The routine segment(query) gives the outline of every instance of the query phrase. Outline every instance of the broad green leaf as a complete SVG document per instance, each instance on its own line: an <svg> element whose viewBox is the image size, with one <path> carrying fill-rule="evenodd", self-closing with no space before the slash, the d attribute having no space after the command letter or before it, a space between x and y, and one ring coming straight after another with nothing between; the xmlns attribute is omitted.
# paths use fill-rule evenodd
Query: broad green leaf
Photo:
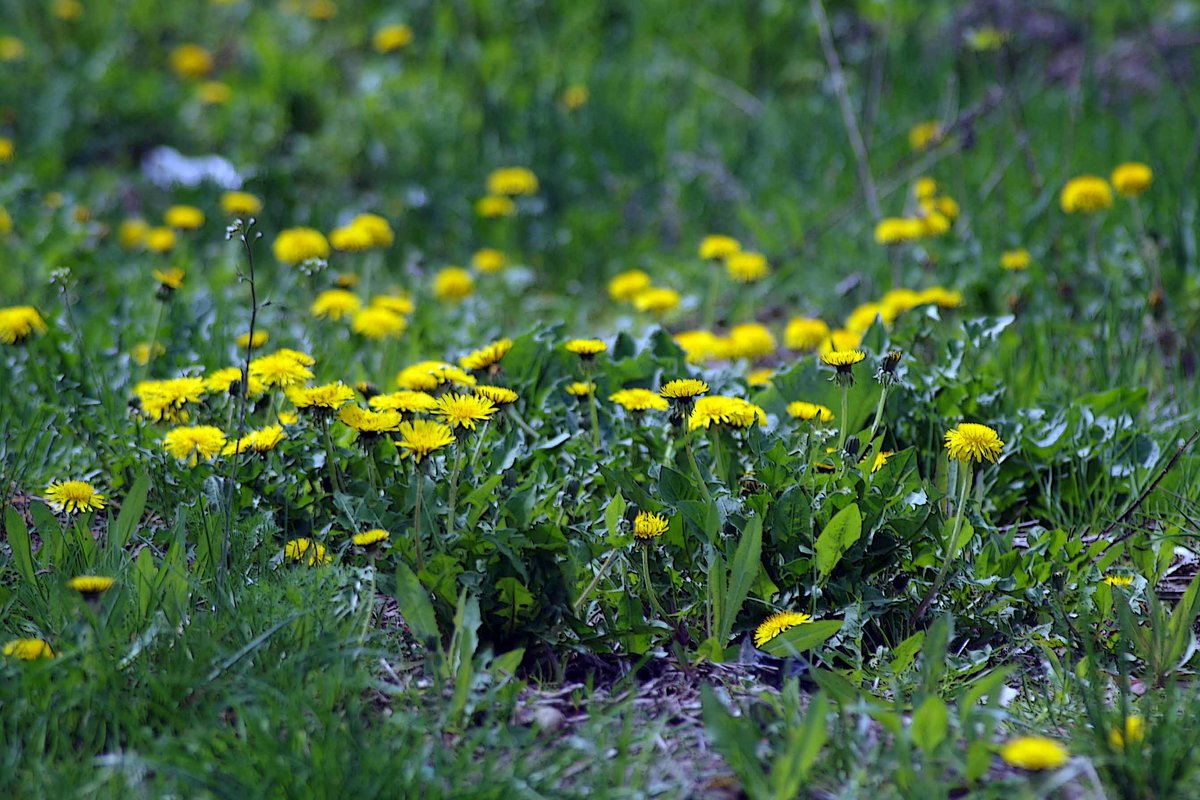
<svg viewBox="0 0 1200 800"><path fill-rule="evenodd" d="M862 529L861 513L857 504L850 504L835 515L825 527L815 543L816 565L822 580L827 579L847 550L861 537Z"/></svg>
<svg viewBox="0 0 1200 800"><path fill-rule="evenodd" d="M401 614L416 638L428 647L435 647L439 637L434 610L425 589L410 568L403 561L398 561L396 568L396 598Z"/></svg>
<svg viewBox="0 0 1200 800"><path fill-rule="evenodd" d="M843 620L821 620L799 625L781 633L764 644L760 649L772 656L783 657L803 653L822 644L837 633L842 628Z"/></svg>
<svg viewBox="0 0 1200 800"><path fill-rule="evenodd" d="M754 517L746 524L730 567L730 574L727 593L718 626L717 639L723 644L728 641L736 618L761 568L762 520L758 517Z"/></svg>
<svg viewBox="0 0 1200 800"><path fill-rule="evenodd" d="M914 713L912 723L912 734L914 742L928 755L933 752L946 737L948 733L949 721L949 713L946 705L937 695L930 695L922 703Z"/></svg>
<svg viewBox="0 0 1200 800"><path fill-rule="evenodd" d="M145 507L150 484L150 474L143 474L134 483L125 497L114 528L110 530L109 540L110 546L115 549L124 549L128 544L134 530L140 521Z"/></svg>
<svg viewBox="0 0 1200 800"><path fill-rule="evenodd" d="M624 516L627 506L627 502L619 491L613 497L608 504L605 511L605 521L606 529L610 542L620 538L621 534L620 527L620 523Z"/></svg>
<svg viewBox="0 0 1200 800"><path fill-rule="evenodd" d="M27 526L18 511L10 505L5 512L5 527L8 541L12 554L12 558L18 572L29 585L37 589L38 582L33 560L30 536Z"/></svg>
<svg viewBox="0 0 1200 800"><path fill-rule="evenodd" d="M515 629L519 619L525 616L526 610L532 607L534 600L533 595L524 584L514 577L500 578L496 583L496 588L499 593L500 603L509 630Z"/></svg>
<svg viewBox="0 0 1200 800"><path fill-rule="evenodd" d="M889 665L892 673L897 676L907 670L911 666L920 650L925 638L925 631L919 631L902 642L893 649L893 657Z"/></svg>

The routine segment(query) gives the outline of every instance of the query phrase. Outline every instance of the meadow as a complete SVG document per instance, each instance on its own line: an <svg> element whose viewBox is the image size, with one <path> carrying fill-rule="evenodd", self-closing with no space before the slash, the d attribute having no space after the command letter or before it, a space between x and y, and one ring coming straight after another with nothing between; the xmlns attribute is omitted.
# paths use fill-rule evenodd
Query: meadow
<svg viewBox="0 0 1200 800"><path fill-rule="evenodd" d="M5 797L844 798L1198 798L1200 695L1196 690L1200 503L1197 204L1200 10L1172 0L918 2L914 0L551 2L317 0L58 0L0 5L0 795Z"/></svg>

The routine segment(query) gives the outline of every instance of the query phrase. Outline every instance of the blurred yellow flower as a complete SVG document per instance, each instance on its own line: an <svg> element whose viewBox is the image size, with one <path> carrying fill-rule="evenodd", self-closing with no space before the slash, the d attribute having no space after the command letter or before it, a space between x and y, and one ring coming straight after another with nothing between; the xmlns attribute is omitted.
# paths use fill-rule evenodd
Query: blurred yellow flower
<svg viewBox="0 0 1200 800"><path fill-rule="evenodd" d="M1091 175L1084 175L1072 179L1065 185L1060 194L1060 206L1063 212L1068 213L1090 214L1110 208L1113 202L1111 188L1103 178Z"/></svg>
<svg viewBox="0 0 1200 800"><path fill-rule="evenodd" d="M371 298L369 306L383 308L403 316L410 314L414 311L415 305L411 296L402 290L395 290L395 294L378 295Z"/></svg>
<svg viewBox="0 0 1200 800"><path fill-rule="evenodd" d="M524 167L505 167L494 170L487 178L487 190L489 195L498 196L510 196L533 195L539 190L539 180L532 171Z"/></svg>
<svg viewBox="0 0 1200 800"><path fill-rule="evenodd" d="M478 382L475 378L463 370L447 362L435 361L422 361L405 368L397 375L397 385L403 389L422 392L434 390L446 383L451 383L462 386L473 386Z"/></svg>
<svg viewBox="0 0 1200 800"><path fill-rule="evenodd" d="M352 543L357 546L364 547L370 547L379 544L390 539L390 533L382 529L373 529L352 536Z"/></svg>
<svg viewBox="0 0 1200 800"><path fill-rule="evenodd" d="M198 208L188 205L176 205L168 208L164 214L164 222L167 227L183 230L192 230L200 228L203 224L205 219L204 213Z"/></svg>
<svg viewBox="0 0 1200 800"><path fill-rule="evenodd" d="M710 260L724 260L741 250L740 245L737 240L729 236L717 234L712 234L704 237L701 241L698 248L698 254L701 259Z"/></svg>
<svg viewBox="0 0 1200 800"><path fill-rule="evenodd" d="M310 308L310 313L317 318L326 318L336 321L355 313L361 309L361 301L355 293L342 289L330 289L322 292L316 297Z"/></svg>
<svg viewBox="0 0 1200 800"><path fill-rule="evenodd" d="M685 354L688 363L698 364L716 357L719 346L719 338L709 331L699 330L678 332L672 337L675 342Z"/></svg>
<svg viewBox="0 0 1200 800"><path fill-rule="evenodd" d="M517 209L515 203L507 196L487 195L476 202L475 209L477 215L487 219L515 216Z"/></svg>
<svg viewBox="0 0 1200 800"><path fill-rule="evenodd" d="M801 421L810 421L815 420L822 423L827 423L834 420L834 413L826 406L803 401L795 401L788 404L787 411L790 416Z"/></svg>
<svg viewBox="0 0 1200 800"><path fill-rule="evenodd" d="M117 239L124 249L135 249L143 243L150 227L144 219L138 218L128 218L119 223Z"/></svg>
<svg viewBox="0 0 1200 800"><path fill-rule="evenodd" d="M697 399L688 420L688 430L694 430L702 427L707 429L714 425L726 425L737 428L748 428L756 424L766 424L766 415L764 410L758 406L740 398L721 396L706 396Z"/></svg>
<svg viewBox="0 0 1200 800"><path fill-rule="evenodd" d="M761 253L748 251L743 251L728 255L725 260L727 274L733 281L741 283L752 283L764 279L770 272L770 267L765 256Z"/></svg>
<svg viewBox="0 0 1200 800"><path fill-rule="evenodd" d="M279 262L287 264L298 264L310 259L327 259L330 254L330 245L324 234L314 229L305 227L297 227L280 231L273 244L274 255Z"/></svg>
<svg viewBox="0 0 1200 800"><path fill-rule="evenodd" d="M357 225L352 224L336 228L329 233L328 240L333 249L342 252L359 252L373 248L373 238L368 230Z"/></svg>
<svg viewBox="0 0 1200 800"><path fill-rule="evenodd" d="M923 151L939 143L942 138L942 131L940 123L936 120L919 123L909 130L908 139L910 149L914 151Z"/></svg>
<svg viewBox="0 0 1200 800"><path fill-rule="evenodd" d="M563 92L560 99L562 106L568 111L576 111L585 106L591 97L588 89L585 85L579 84L574 84L567 87Z"/></svg>
<svg viewBox="0 0 1200 800"><path fill-rule="evenodd" d="M441 300L453 302L460 302L474 292L474 281L469 271L457 266L449 266L438 271L435 276L433 290L435 297Z"/></svg>
<svg viewBox="0 0 1200 800"><path fill-rule="evenodd" d="M172 70L179 76L185 78L203 78L212 72L214 65L212 57L208 50L201 46L193 43L186 43L175 48L170 55L170 62Z"/></svg>
<svg viewBox="0 0 1200 800"><path fill-rule="evenodd" d="M134 362L142 367L148 364L152 357L151 352L151 344L144 342L133 345L130 351L130 355ZM166 352L165 347L160 343L155 342L153 350L153 357L160 356Z"/></svg>
<svg viewBox="0 0 1200 800"><path fill-rule="evenodd" d="M307 538L297 538L287 542L284 549L284 555L287 559L298 562L306 563L310 566L331 563L333 558L328 554L324 545Z"/></svg>
<svg viewBox="0 0 1200 800"><path fill-rule="evenodd" d="M632 300L643 291L651 288L652 280L647 273L639 269L632 269L620 273L611 279L608 284L608 292L611 299L618 302L627 302Z"/></svg>
<svg viewBox="0 0 1200 800"><path fill-rule="evenodd" d="M639 311L653 313L657 315L662 315L674 309L680 304L681 298L677 291L667 288L650 288L644 290L636 295L633 301L634 307Z"/></svg>
<svg viewBox="0 0 1200 800"><path fill-rule="evenodd" d="M1108 739L1110 746L1114 749L1125 749L1127 744L1139 745L1145 738L1145 720L1136 714L1127 716L1122 727L1110 729Z"/></svg>
<svg viewBox="0 0 1200 800"><path fill-rule="evenodd" d="M199 403L205 392L204 382L200 377L186 376L172 379L142 381L135 385L133 392L139 403L143 413L153 421L162 421L177 422L186 421L188 415L185 405Z"/></svg>
<svg viewBox="0 0 1200 800"><path fill-rule="evenodd" d="M507 264L507 260L505 256L501 251L491 248L482 248L473 254L471 263L474 268L485 274L493 274L502 270Z"/></svg>
<svg viewBox="0 0 1200 800"><path fill-rule="evenodd" d="M235 345L239 350L252 349L258 349L267 343L269 339L269 331L260 329L255 331L252 338L248 332L238 335L235 341Z"/></svg>
<svg viewBox="0 0 1200 800"><path fill-rule="evenodd" d="M21 60L25 57L26 49L24 43L18 38L11 36L2 36L0 39L0 61L7 62L12 62Z"/></svg>
<svg viewBox="0 0 1200 800"><path fill-rule="evenodd" d="M413 41L414 35L412 30L407 24L390 24L377 30L372 39L372 46L379 54L388 54L406 47Z"/></svg>
<svg viewBox="0 0 1200 800"><path fill-rule="evenodd" d="M26 305L0 308L0 343L11 345L22 342L35 333L43 333L47 332L47 326L40 314L33 306Z"/></svg>
<svg viewBox="0 0 1200 800"><path fill-rule="evenodd" d="M882 219L876 226L874 232L874 240L881 245L893 245L902 244L918 240L924 235L925 229L920 219L891 217Z"/></svg>
<svg viewBox="0 0 1200 800"><path fill-rule="evenodd" d="M775 338L766 326L759 323L745 323L733 327L729 333L726 353L729 358L738 358L753 360L770 355L775 351L777 344Z"/></svg>
<svg viewBox="0 0 1200 800"><path fill-rule="evenodd" d="M163 442L165 450L178 460L187 462L189 466L196 466L199 459L209 459L219 455L226 443L226 436L220 429L213 426L202 425L196 426L174 428L165 435Z"/></svg>
<svg viewBox="0 0 1200 800"><path fill-rule="evenodd" d="M609 400L632 412L640 412L648 410L665 411L670 407L667 400L652 391L642 388L621 389L610 395Z"/></svg>
<svg viewBox="0 0 1200 800"><path fill-rule="evenodd" d="M914 195L919 200L930 199L936 195L938 188L937 182L932 177L922 177L917 180L914 185Z"/></svg>
<svg viewBox="0 0 1200 800"><path fill-rule="evenodd" d="M803 317L795 317L789 321L784 333L785 345L788 349L799 351L809 351L814 350L829 337L830 330L827 324L819 319Z"/></svg>
<svg viewBox="0 0 1200 800"><path fill-rule="evenodd" d="M115 582L113 578L106 576L82 575L71 578L66 585L86 597L96 597L108 591L114 586Z"/></svg>
<svg viewBox="0 0 1200 800"><path fill-rule="evenodd" d="M568 351L577 355L582 359L586 360L593 358L600 353L604 352L608 349L606 343L598 339L574 339L568 341L564 346Z"/></svg>
<svg viewBox="0 0 1200 800"><path fill-rule="evenodd" d="M659 393L662 397L674 400L689 400L709 392L709 385L702 380L687 378L685 379L673 379L662 386Z"/></svg>
<svg viewBox="0 0 1200 800"><path fill-rule="evenodd" d="M459 359L460 365L465 369L476 371L487 370L497 365L511 349L513 345L512 340L506 338L498 340Z"/></svg>
<svg viewBox="0 0 1200 800"><path fill-rule="evenodd" d="M402 335L407 328L408 324L406 318L387 308L377 305L373 305L354 313L351 322L351 328L353 332L369 339L381 340L387 338L396 338Z"/></svg>
<svg viewBox="0 0 1200 800"><path fill-rule="evenodd" d="M1009 271L1023 271L1027 269L1032 261L1029 253L1024 247L1012 250L1005 251L1001 254L1000 263L1002 268Z"/></svg>
<svg viewBox="0 0 1200 800"><path fill-rule="evenodd" d="M436 406L436 400L428 393L421 391L402 390L397 392L374 395L368 402L371 408L377 411L395 411L402 414L411 414L432 411Z"/></svg>
<svg viewBox="0 0 1200 800"><path fill-rule="evenodd" d="M201 103L214 106L219 105L223 105L229 101L232 97L233 91L231 87L224 83L219 81L207 81L200 84L197 88L196 93Z"/></svg>
<svg viewBox="0 0 1200 800"><path fill-rule="evenodd" d="M30 661L42 659L53 659L55 655L51 647L46 641L36 638L22 638L9 641L4 644L2 651L4 656L26 661Z"/></svg>
<svg viewBox="0 0 1200 800"><path fill-rule="evenodd" d="M251 216L259 214L263 208L263 203L258 197L250 193L242 191L230 191L222 194L220 198L220 205L223 212L229 216Z"/></svg>
<svg viewBox="0 0 1200 800"><path fill-rule="evenodd" d="M169 228L165 227L156 227L148 230L145 234L143 242L148 251L161 254L170 251L176 243L177 239L175 232Z"/></svg>
<svg viewBox="0 0 1200 800"><path fill-rule="evenodd" d="M84 14L85 10L83 4L77 0L54 0L51 6L51 12L58 19L69 22L79 20Z"/></svg>
<svg viewBox="0 0 1200 800"><path fill-rule="evenodd" d="M572 396L579 398L587 397L595 391L597 385L593 382L574 382L569 384L565 387L565 391Z"/></svg>
<svg viewBox="0 0 1200 800"><path fill-rule="evenodd" d="M1063 745L1049 738L1036 736L1025 736L1011 740L1002 747L1000 754L1003 761L1011 766L1030 771L1038 771L1058 769L1066 764L1069 759L1069 753Z"/></svg>
<svg viewBox="0 0 1200 800"><path fill-rule="evenodd" d="M760 368L749 371L746 377L748 385L756 387L765 387L770 386L776 370L769 368Z"/></svg>
<svg viewBox="0 0 1200 800"><path fill-rule="evenodd" d="M334 383L326 384L308 388L295 386L287 388L285 392L287 398L299 410L320 413L336 411L346 404L355 401L354 389L339 381Z"/></svg>
<svg viewBox="0 0 1200 800"><path fill-rule="evenodd" d="M1142 163L1134 162L1129 162L1118 165L1112 172L1111 181L1118 194L1125 197L1136 197L1148 190L1153 180L1153 173L1150 167Z"/></svg>
<svg viewBox="0 0 1200 800"><path fill-rule="evenodd" d="M0 137L0 163L7 163L11 161L15 153L15 146L12 140L6 137Z"/></svg>

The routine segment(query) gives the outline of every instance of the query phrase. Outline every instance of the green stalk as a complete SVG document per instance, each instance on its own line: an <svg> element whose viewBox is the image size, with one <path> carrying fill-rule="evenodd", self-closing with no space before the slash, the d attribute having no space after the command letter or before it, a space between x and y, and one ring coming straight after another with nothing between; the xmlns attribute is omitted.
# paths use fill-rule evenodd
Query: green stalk
<svg viewBox="0 0 1200 800"><path fill-rule="evenodd" d="M368 568L370 572L369 590L366 596L366 606L363 624L360 634L360 646L364 644L370 627L370 623L373 617L374 607L374 603L376 595L376 581L375 558L374 554L369 555L369 563Z"/></svg>
<svg viewBox="0 0 1200 800"><path fill-rule="evenodd" d="M936 597L943 584L956 553L956 544L965 516L965 508L966 498L973 476L969 463L963 461L961 483L957 503L957 513L952 532L945 544L945 551L943 562L927 595L914 613L913 620L919 620L925 613Z"/></svg>
<svg viewBox="0 0 1200 800"><path fill-rule="evenodd" d="M881 393L876 412L867 441L868 452L874 440L876 432L881 421L889 386L885 382L881 387Z"/></svg>
<svg viewBox="0 0 1200 800"><path fill-rule="evenodd" d="M685 443L685 448L692 470L696 477L699 488L707 504L712 505L713 499L705 479L700 470L691 445L691 436L689 436Z"/></svg>
<svg viewBox="0 0 1200 800"><path fill-rule="evenodd" d="M651 581L650 576L648 557L649 543L644 543L642 547L641 569L643 582L646 589L647 598L653 610L665 621L667 616L660 603Z"/></svg>
<svg viewBox="0 0 1200 800"><path fill-rule="evenodd" d="M419 462L414 462L413 477L416 482L416 493L414 507L414 522L413 527L417 569L418 575L424 568L424 561L423 544L421 532L421 515L423 480Z"/></svg>
<svg viewBox="0 0 1200 800"><path fill-rule="evenodd" d="M614 549L600 567L596 574L573 605L575 614L578 614L586 602L587 598L596 587L613 563L619 553L619 550Z"/></svg>
<svg viewBox="0 0 1200 800"><path fill-rule="evenodd" d="M321 425L324 443L327 455L327 459L331 480L335 491L339 493L344 493L339 474L335 460L332 440L329 429L329 422L325 415L321 414Z"/></svg>
<svg viewBox="0 0 1200 800"><path fill-rule="evenodd" d="M448 497L447 538L454 533L458 482L462 466L465 446L459 443L455 449L455 461L449 484Z"/></svg>
<svg viewBox="0 0 1200 800"><path fill-rule="evenodd" d="M841 413L839 429L838 452L843 453L848 431L848 415L849 403L848 399L849 389L848 385L842 384Z"/></svg>

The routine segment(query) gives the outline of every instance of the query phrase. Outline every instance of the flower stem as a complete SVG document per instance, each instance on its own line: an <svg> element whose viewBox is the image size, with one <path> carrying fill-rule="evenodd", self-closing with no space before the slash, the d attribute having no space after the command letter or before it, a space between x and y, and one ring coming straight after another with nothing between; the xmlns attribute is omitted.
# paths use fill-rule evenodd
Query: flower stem
<svg viewBox="0 0 1200 800"><path fill-rule="evenodd" d="M600 567L596 574L578 598L573 605L575 614L578 614L586 602L587 599L614 562L620 551L616 549L614 549Z"/></svg>
<svg viewBox="0 0 1200 800"><path fill-rule="evenodd" d="M662 618L666 621L667 615L660 603L651 581L650 576L648 557L649 544L643 544L642 549L641 565L642 571L642 579L646 590L647 598L653 610Z"/></svg>
<svg viewBox="0 0 1200 800"><path fill-rule="evenodd" d="M839 429L839 437L837 449L839 453L843 453L848 431L848 417L849 403L848 399L849 389L849 385L842 385L841 409L841 413Z"/></svg>
<svg viewBox="0 0 1200 800"><path fill-rule="evenodd" d="M453 534L455 528L458 482L463 462L465 445L459 444L456 448L455 461L449 483L448 496L447 539Z"/></svg>
<svg viewBox="0 0 1200 800"><path fill-rule="evenodd" d="M691 443L690 435L685 444L685 449L692 469L696 477L697 483L706 503L711 506L713 500L711 493L707 485L707 482L702 474L695 456Z"/></svg>
<svg viewBox="0 0 1200 800"><path fill-rule="evenodd" d="M881 387L881 393L876 412L866 444L869 449L873 442L881 420L889 387L885 383Z"/></svg>
<svg viewBox="0 0 1200 800"><path fill-rule="evenodd" d="M914 622L920 619L925 613L936 597L946 577L957 550L957 541L965 516L965 508L966 498L973 476L969 463L963 462L960 488L957 503L955 522L950 536L945 543L945 552L942 564L928 593L913 615Z"/></svg>
<svg viewBox="0 0 1200 800"><path fill-rule="evenodd" d="M344 493L339 474L336 464L332 440L329 428L329 421L322 415L321 422L322 432L327 455L327 460L331 479L334 490L339 493Z"/></svg>
<svg viewBox="0 0 1200 800"><path fill-rule="evenodd" d="M416 482L416 490L414 508L414 517L413 530L417 569L418 575L424 568L424 559L423 544L421 532L421 515L423 480L419 464L414 462L413 478Z"/></svg>

